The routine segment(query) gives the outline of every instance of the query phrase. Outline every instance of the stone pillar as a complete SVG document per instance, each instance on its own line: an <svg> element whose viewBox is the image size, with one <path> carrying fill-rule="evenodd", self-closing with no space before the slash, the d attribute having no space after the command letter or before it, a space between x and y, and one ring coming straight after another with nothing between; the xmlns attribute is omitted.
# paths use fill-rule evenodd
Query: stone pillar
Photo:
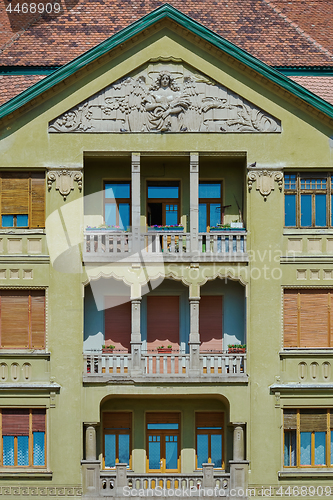
<svg viewBox="0 0 333 500"><path fill-rule="evenodd" d="M140 153L132 153L131 160L131 188L132 196L131 200L132 212L132 253L139 252L140 248L140 183Z"/></svg>
<svg viewBox="0 0 333 500"><path fill-rule="evenodd" d="M190 374L193 376L200 376L200 363L199 359L200 349L199 319L199 305L200 297L189 297L190 307L190 332L189 339L190 361Z"/></svg>
<svg viewBox="0 0 333 500"><path fill-rule="evenodd" d="M190 153L190 232L191 248L191 252L198 252L198 235L199 213L199 201L198 197L199 181L199 153Z"/></svg>
<svg viewBox="0 0 333 500"><path fill-rule="evenodd" d="M140 322L141 310L141 296L140 298L132 299L131 302L131 350L132 360L131 371L131 375L137 376L142 374L141 363L141 348L142 344L141 337L141 326Z"/></svg>
<svg viewBox="0 0 333 500"><path fill-rule="evenodd" d="M202 487L205 488L214 488L214 464L212 463L204 463L202 464L203 476L203 480Z"/></svg>
<svg viewBox="0 0 333 500"><path fill-rule="evenodd" d="M82 469L83 496L89 496L95 497L99 496L100 490L100 461L96 459L96 429L97 423L86 423L86 447L85 451L86 453L86 459L81 461Z"/></svg>
<svg viewBox="0 0 333 500"><path fill-rule="evenodd" d="M233 426L234 429L233 434L233 460L229 461L230 467L230 489L241 489L246 490L248 486L248 470L249 462L245 458L244 435L244 431L245 423L234 423Z"/></svg>

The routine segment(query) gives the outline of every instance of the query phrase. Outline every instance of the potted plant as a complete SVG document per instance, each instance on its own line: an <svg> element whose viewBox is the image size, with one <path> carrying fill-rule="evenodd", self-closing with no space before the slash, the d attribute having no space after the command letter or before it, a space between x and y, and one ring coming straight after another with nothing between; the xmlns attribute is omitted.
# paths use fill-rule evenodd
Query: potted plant
<svg viewBox="0 0 333 500"><path fill-rule="evenodd" d="M224 224L218 224L215 226L211 226L210 228L210 232L214 232L217 231L221 232L222 231L229 230L231 229L231 225L228 223Z"/></svg>
<svg viewBox="0 0 333 500"><path fill-rule="evenodd" d="M113 351L115 348L115 346L114 345L110 345L106 346L107 345L102 345L102 353L113 353Z"/></svg>
<svg viewBox="0 0 333 500"><path fill-rule="evenodd" d="M166 226L160 225L155 225L151 226L148 226L148 231L164 231L168 232L173 231L178 231L183 232L184 230L184 226L180 225L164 225Z"/></svg>
<svg viewBox="0 0 333 500"><path fill-rule="evenodd" d="M229 344L228 347L228 353L245 353L246 351L246 344Z"/></svg>
<svg viewBox="0 0 333 500"><path fill-rule="evenodd" d="M86 231L103 232L124 232L125 230L120 227L121 226L113 225L102 224L99 226L87 226Z"/></svg>
<svg viewBox="0 0 333 500"><path fill-rule="evenodd" d="M240 222L236 220L232 222L231 223L230 225L232 229L244 229L244 225L243 222Z"/></svg>
<svg viewBox="0 0 333 500"><path fill-rule="evenodd" d="M171 353L172 351L172 345L167 345L169 346L165 347L162 344L160 347L159 345L157 349L158 353Z"/></svg>

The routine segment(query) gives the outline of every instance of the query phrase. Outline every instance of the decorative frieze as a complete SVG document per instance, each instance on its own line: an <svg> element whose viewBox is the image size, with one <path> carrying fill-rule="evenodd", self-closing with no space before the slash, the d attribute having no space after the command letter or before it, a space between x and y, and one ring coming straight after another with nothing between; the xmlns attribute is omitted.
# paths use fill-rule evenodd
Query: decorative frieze
<svg viewBox="0 0 333 500"><path fill-rule="evenodd" d="M82 186L83 176L81 171L75 170L71 170L63 168L57 170L52 170L48 172L47 176L47 180L48 190L50 191L52 187L53 182L57 183L56 184L56 188L65 200L72 190L74 190L74 182L77 182L79 191L82 191Z"/></svg>
<svg viewBox="0 0 333 500"><path fill-rule="evenodd" d="M265 202L271 192L275 187L275 182L277 182L280 192L282 191L283 183L283 172L278 170L268 169L257 169L255 165L249 167L248 178L248 185L249 191L251 191L253 183L256 182L256 188L264 198Z"/></svg>
<svg viewBox="0 0 333 500"><path fill-rule="evenodd" d="M49 487L43 486L0 486L0 495L7 496L23 496L38 497L45 496L74 497L82 496L82 488L78 486ZM36 472L36 477L45 476L46 479L49 476L46 474L37 474ZM24 480L24 471L20 477L20 478ZM0 478L4 478L4 475L0 473ZM28 476L31 478L31 475Z"/></svg>

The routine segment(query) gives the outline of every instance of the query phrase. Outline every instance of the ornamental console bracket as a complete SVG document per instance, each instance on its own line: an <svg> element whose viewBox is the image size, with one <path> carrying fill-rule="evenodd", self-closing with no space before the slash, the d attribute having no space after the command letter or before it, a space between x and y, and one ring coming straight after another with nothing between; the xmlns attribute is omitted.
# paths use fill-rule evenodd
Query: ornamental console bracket
<svg viewBox="0 0 333 500"><path fill-rule="evenodd" d="M74 181L78 182L78 186L80 193L82 190L82 182L83 176L81 171L75 170L71 170L59 167L61 169L53 170L49 171L47 175L47 180L48 190L50 191L52 187L52 183L56 181L56 188L63 197L65 202L67 197L74 188Z"/></svg>
<svg viewBox="0 0 333 500"><path fill-rule="evenodd" d="M256 188L264 198L265 201L275 186L274 182L277 182L280 192L282 191L283 183L283 171L279 170L267 168L263 169L256 169L256 162L248 167L248 179L247 179L249 191L252 189L253 182L256 182Z"/></svg>

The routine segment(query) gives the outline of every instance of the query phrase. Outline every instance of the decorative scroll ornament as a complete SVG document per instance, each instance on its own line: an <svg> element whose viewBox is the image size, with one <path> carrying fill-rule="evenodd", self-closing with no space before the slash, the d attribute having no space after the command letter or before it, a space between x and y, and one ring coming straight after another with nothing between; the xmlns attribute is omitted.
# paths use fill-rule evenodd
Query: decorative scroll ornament
<svg viewBox="0 0 333 500"><path fill-rule="evenodd" d="M83 180L82 172L64 169L59 170L53 170L48 172L47 176L47 180L48 190L50 191L52 187L52 183L56 181L56 188L65 200L72 190L74 190L74 181L78 182L78 187L81 193L82 189L82 178Z"/></svg>
<svg viewBox="0 0 333 500"><path fill-rule="evenodd" d="M282 191L283 183L283 175L282 171L270 170L250 170L248 174L248 185L249 191L251 191L253 182L256 182L256 188L261 194L264 198L265 202L271 192L274 188L274 182L277 182L280 192Z"/></svg>
<svg viewBox="0 0 333 500"><path fill-rule="evenodd" d="M216 132L220 133L235 132L259 132L264 133L281 132L281 125L280 121L232 91L202 74L197 73L181 64L168 62L170 63L152 63L135 75L125 77L72 108L49 123L49 132L67 133L138 132L160 133L165 132Z"/></svg>

